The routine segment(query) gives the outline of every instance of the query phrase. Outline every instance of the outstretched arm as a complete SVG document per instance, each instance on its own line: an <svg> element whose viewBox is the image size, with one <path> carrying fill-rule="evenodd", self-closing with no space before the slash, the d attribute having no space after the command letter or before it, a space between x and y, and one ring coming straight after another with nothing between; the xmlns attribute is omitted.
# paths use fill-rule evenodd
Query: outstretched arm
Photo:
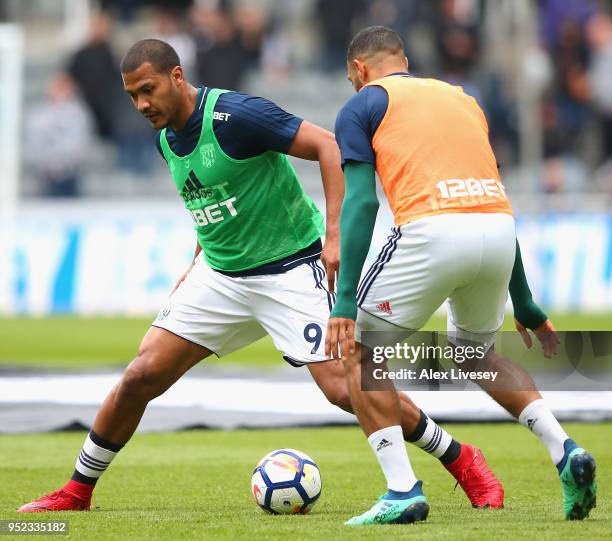
<svg viewBox="0 0 612 541"><path fill-rule="evenodd" d="M545 356L549 358L556 353L559 339L555 329L548 317L534 301L526 278L519 244L517 239L516 244L516 252L514 265L509 286L509 290L513 305L516 327L528 348L532 348L532 340L526 329L532 329L542 345Z"/></svg>
<svg viewBox="0 0 612 541"><path fill-rule="evenodd" d="M183 274L178 280L175 285L170 294L171 295L177 290L180 285L185 279L187 275L195 265L198 256L202 250L201 246L196 239L196 246L193 259L187 270Z"/></svg>
<svg viewBox="0 0 612 541"><path fill-rule="evenodd" d="M352 97L339 112L335 124L336 139L340 148L345 177L346 193L342 208L340 221L341 239L341 270L339 277L337 300L330 316L326 338L326 355L336 358L355 351L354 331L357 312L356 293L362 270L371 242L378 206L376 191L375 167L376 159L372 143L373 136L385 116L388 105L388 97L386 91L380 87L371 86L363 89ZM341 351L337 350L339 341L341 345Z"/></svg>
<svg viewBox="0 0 612 541"><path fill-rule="evenodd" d="M357 312L356 293L362 270L370 245L379 204L376 194L375 170L372 164L348 161L345 166L346 192L340 217L341 247L340 269L336 304L331 312L326 339L326 355L339 358L341 352L337 350L339 341L343 354L355 352L354 329Z"/></svg>
<svg viewBox="0 0 612 541"><path fill-rule="evenodd" d="M319 162L326 203L326 240L321 256L321 260L326 269L329 291L335 291L335 278L339 265L339 219L344 193L344 184L342 170L340 166L340 153L334 135L330 132L307 121L303 121L296 134L288 154L300 158Z"/></svg>

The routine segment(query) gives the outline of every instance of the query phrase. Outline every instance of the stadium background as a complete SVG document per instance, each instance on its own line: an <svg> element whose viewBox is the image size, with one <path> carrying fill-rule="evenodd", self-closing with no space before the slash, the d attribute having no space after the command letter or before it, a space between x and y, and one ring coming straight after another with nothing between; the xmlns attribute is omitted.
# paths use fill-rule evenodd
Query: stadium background
<svg viewBox="0 0 612 541"><path fill-rule="evenodd" d="M353 91L345 75L344 51L353 31L369 24L386 24L404 36L412 72L453 82L477 98L488 115L493 143L515 211L527 274L535 296L562 329L612 330L612 27L609 2L582 0L444 0L429 2L405 0L175 1L0 0L0 212L0 388L0 431L10 432L87 425L118 370L134 356L141 335L192 257L193 229L153 144L154 134L123 93L117 61L132 42L155 35L175 45L191 81L264 95L291 112L332 130L336 113ZM197 425L224 426L351 422L351 417L331 408L309 383L305 371L287 368L268 340L220 362L212 361L192 372L199 383L189 392L182 386L154 402L169 409L146 416L142 428L163 429ZM450 397L431 399L432 413L448 419L504 419L506 414L482 396L472 407L467 399L458 411ZM324 204L317 164L293 160L307 190L319 205ZM581 407L566 407L565 418L608 417L610 413L592 400ZM243 402L214 387L200 387L207 382L250 382ZM385 238L392 220L384 208L378 219L373 246ZM297 388L304 394L288 417L282 409ZM40 407L51 402L58 413L38 422ZM187 408L190 414L176 421L175 408ZM253 406L253 395L271 398ZM264 386L256 392L251 384L254 377ZM557 404L561 411L568 401L561 395ZM66 390L80 385L80 397ZM429 327L443 326L439 317Z"/></svg>
<svg viewBox="0 0 612 541"><path fill-rule="evenodd" d="M352 32L369 24L386 24L403 34L413 73L453 81L478 98L489 118L492 139L516 213L526 269L535 297L550 313L559 329L612 330L612 35L609 0L181 0L0 0L0 486L0 519L17 519L14 508L64 483L99 404L136 351L139 340L193 253L193 229L153 144L153 133L122 92L117 66L121 54L137 39L156 35L176 46L193 82L238 89L271 98L289 111L331 129L338 109L353 92L344 74L344 50ZM286 366L267 338L241 352L199 365L147 409L140 429L96 488L94 513L70 514L70 533L74 539L279 539L372 539L372 531L346 531L341 522L370 504L384 480L358 427L320 427L354 423L353 418L328 404L304 371ZM506 509L493 513L475 511L434 458L410 446L410 457L432 501L432 512L425 527L384 530L386 538L490 540L492 532L506 539L610 539L610 423L612 416L612 392L546 392L545 397L568 431L598 458L598 507L584 524L562 522L557 475L542 445L518 424L483 424L509 417L480 391L411 393L411 397L438 421L481 421L447 427L455 438L479 444L506 489ZM269 517L254 505L248 486L253 466L266 452L279 447L298 448L315 458L323 475L323 495L311 517ZM317 165L293 160L310 195L323 204ZM374 241L384 239L391 218L382 210ZM445 328L442 315L434 317L429 329ZM176 431L188 427L235 429Z"/></svg>

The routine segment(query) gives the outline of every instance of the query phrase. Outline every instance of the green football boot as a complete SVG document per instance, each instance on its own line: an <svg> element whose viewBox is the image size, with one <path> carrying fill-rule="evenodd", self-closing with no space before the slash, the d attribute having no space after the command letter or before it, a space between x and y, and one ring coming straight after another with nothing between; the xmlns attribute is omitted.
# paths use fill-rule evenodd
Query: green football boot
<svg viewBox="0 0 612 541"><path fill-rule="evenodd" d="M568 439L564 442L565 454L562 460L557 466L559 472L563 494L563 502L565 520L582 520L588 517L590 512L596 505L596 463L592 456L572 440Z"/></svg>
<svg viewBox="0 0 612 541"><path fill-rule="evenodd" d="M422 492L422 482L418 481L412 489L406 493L401 493L389 490L386 494L380 497L375 505L369 510L361 515L352 518L344 524L351 526L379 524L407 524L425 520L429 511L429 506L425 497Z"/></svg>

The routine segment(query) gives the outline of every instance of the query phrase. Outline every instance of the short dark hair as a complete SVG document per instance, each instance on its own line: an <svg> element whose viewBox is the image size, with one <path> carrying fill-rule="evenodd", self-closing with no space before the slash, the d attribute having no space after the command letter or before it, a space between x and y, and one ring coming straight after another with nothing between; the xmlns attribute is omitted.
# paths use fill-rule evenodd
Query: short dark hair
<svg viewBox="0 0 612 541"><path fill-rule="evenodd" d="M143 63L150 63L156 71L162 73L169 72L175 67L181 65L178 55L174 49L166 42L156 39L143 39L132 45L123 58L120 65L120 69L122 73L128 73L138 69Z"/></svg>
<svg viewBox="0 0 612 541"><path fill-rule="evenodd" d="M404 44L401 38L396 32L389 28L382 26L372 26L361 30L355 35L348 46L347 55L347 59L349 62L357 58L371 56L380 52L387 52L390 54L404 54Z"/></svg>

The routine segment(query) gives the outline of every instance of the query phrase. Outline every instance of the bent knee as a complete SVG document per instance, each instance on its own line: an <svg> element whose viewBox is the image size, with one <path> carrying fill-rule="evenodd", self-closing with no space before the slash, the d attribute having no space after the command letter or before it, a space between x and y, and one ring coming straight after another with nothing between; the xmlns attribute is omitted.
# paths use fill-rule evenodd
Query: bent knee
<svg viewBox="0 0 612 541"><path fill-rule="evenodd" d="M120 393L125 396L134 396L150 400L162 394L170 385L166 374L155 367L155 357L145 351L140 351L138 356L126 369L122 377L119 389Z"/></svg>
<svg viewBox="0 0 612 541"><path fill-rule="evenodd" d="M323 389L325 396L330 403L349 413L353 413L348 387L345 380L337 379L334 384L329 386L325 389Z"/></svg>

